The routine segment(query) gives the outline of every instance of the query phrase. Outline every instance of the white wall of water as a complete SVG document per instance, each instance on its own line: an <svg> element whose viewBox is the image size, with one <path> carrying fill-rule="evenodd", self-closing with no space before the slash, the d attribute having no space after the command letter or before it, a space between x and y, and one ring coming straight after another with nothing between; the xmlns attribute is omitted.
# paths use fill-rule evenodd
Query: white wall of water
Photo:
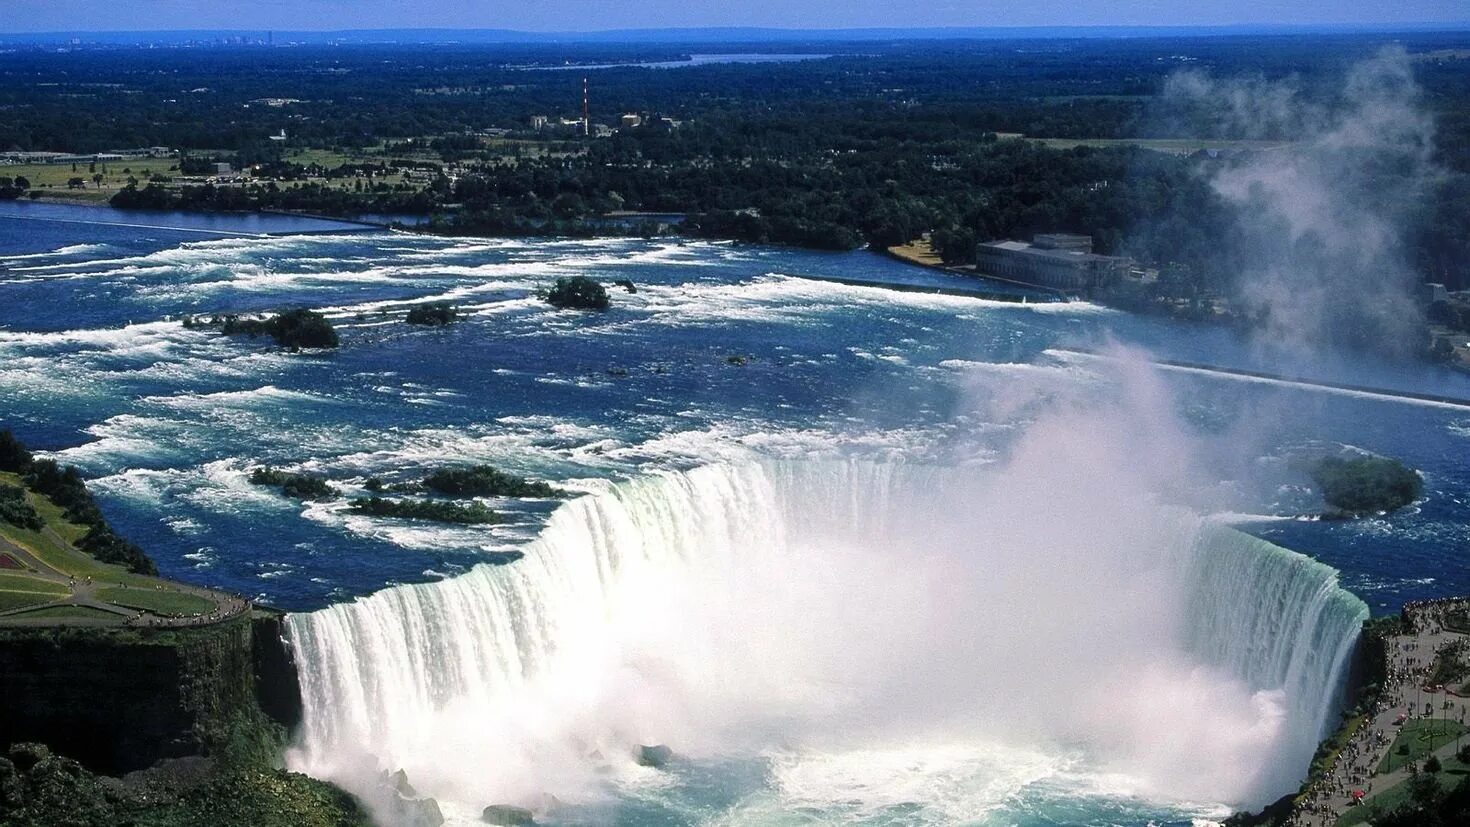
<svg viewBox="0 0 1470 827"><path fill-rule="evenodd" d="M733 755L773 755L773 796L803 803L889 796L900 781L934 811L973 818L1032 780L1065 776L1149 800L1259 804L1294 787L1332 712L1344 665L1367 609L1337 586L1335 571L1287 551L1157 505L1054 462L959 470L915 466L793 462L739 464L654 474L563 505L520 562L429 585L400 587L288 621L305 701L305 722L289 765L373 798L379 772L403 768L417 789L469 814L490 803L590 802L648 778L630 759L634 744L665 743L695 761ZM920 783L932 770L964 783Z"/></svg>

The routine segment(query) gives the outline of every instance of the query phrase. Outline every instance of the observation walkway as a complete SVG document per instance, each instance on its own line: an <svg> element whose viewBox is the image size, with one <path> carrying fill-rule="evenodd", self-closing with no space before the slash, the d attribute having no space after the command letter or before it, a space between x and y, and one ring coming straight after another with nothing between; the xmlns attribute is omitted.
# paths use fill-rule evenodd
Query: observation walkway
<svg viewBox="0 0 1470 827"><path fill-rule="evenodd" d="M1336 754L1329 769L1297 798L1296 809L1285 823L1294 827L1346 827L1367 823L1376 809L1387 813L1408 800L1408 781L1425 770L1431 756L1436 760L1449 788L1470 772L1470 765L1456 757L1462 747L1470 746L1470 731L1465 724L1470 715L1470 597L1406 604L1401 615L1406 632L1384 638L1387 658L1385 683L1372 713L1347 724L1349 737Z"/></svg>

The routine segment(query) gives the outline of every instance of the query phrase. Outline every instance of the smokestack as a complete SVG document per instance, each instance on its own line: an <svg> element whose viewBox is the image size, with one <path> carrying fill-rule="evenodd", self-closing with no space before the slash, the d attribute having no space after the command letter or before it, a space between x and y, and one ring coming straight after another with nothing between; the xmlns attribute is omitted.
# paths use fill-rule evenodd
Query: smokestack
<svg viewBox="0 0 1470 827"><path fill-rule="evenodd" d="M588 79L584 77L583 82L584 86L583 105L583 120L584 136L590 135L589 99L588 88Z"/></svg>

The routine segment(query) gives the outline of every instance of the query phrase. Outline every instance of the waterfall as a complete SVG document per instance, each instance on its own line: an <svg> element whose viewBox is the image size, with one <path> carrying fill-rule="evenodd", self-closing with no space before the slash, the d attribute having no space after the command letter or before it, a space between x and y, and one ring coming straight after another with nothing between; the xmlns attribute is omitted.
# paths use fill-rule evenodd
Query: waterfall
<svg viewBox="0 0 1470 827"><path fill-rule="evenodd" d="M1370 614L1364 602L1338 586L1337 571L1310 558L1232 529L1212 526L1203 532L1191 558L1192 601L1201 611L1188 628L1190 647L1204 658L1253 685L1282 687L1297 706L1293 711L1302 721L1297 751L1308 759L1322 738L1336 725L1344 679L1362 626Z"/></svg>
<svg viewBox="0 0 1470 827"><path fill-rule="evenodd" d="M1130 796L1254 805L1293 788L1335 708L1345 666L1367 608L1339 587L1334 570L1287 550L1169 509L1120 497L1069 509L986 470L847 463L767 462L655 473L564 504L515 565L483 566L444 582L400 587L287 620L305 706L303 726L287 764L367 796L383 772L404 769L417 788L472 813L489 802L592 801L642 777L630 754L637 744L666 743L693 759L749 754L834 755L899 743L946 754L1026 748L1053 757L1052 771L1094 772L1131 779Z"/></svg>

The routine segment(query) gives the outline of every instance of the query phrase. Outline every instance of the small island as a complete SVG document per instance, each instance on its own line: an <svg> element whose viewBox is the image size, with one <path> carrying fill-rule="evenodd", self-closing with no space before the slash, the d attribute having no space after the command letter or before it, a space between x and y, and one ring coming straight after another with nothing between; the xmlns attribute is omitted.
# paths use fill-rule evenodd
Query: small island
<svg viewBox="0 0 1470 827"><path fill-rule="evenodd" d="M244 335L252 338L262 335L270 336L280 346L292 349L326 349L337 348L340 344L339 336L328 320L320 313L306 309L295 309L262 319L243 318L234 314L204 318L196 317L184 317L183 326L188 329L215 328L225 335Z"/></svg>
<svg viewBox="0 0 1470 827"><path fill-rule="evenodd" d="M380 517L422 520L471 525L485 525L502 523L503 519L497 512L479 503L462 504L444 501L391 499L374 496L369 498L352 499L350 508L357 513Z"/></svg>
<svg viewBox="0 0 1470 827"><path fill-rule="evenodd" d="M436 470L422 481L424 487L439 494L454 497L505 497L550 498L562 496L562 492L545 483L505 473L489 465L479 465L468 468Z"/></svg>
<svg viewBox="0 0 1470 827"><path fill-rule="evenodd" d="M436 302L414 306L407 313L406 320L407 324L422 326L447 326L457 320L458 312L454 306L447 302Z"/></svg>
<svg viewBox="0 0 1470 827"><path fill-rule="evenodd" d="M1417 472L1394 459L1376 456L1324 457L1309 466L1308 473L1316 484L1330 510L1323 516L1340 519L1390 512L1412 503L1422 493L1423 483Z"/></svg>
<svg viewBox="0 0 1470 827"><path fill-rule="evenodd" d="M609 309L610 303L606 289L598 282L583 276L567 278L559 278L546 296L546 301L558 309L574 309L603 311Z"/></svg>
<svg viewBox="0 0 1470 827"><path fill-rule="evenodd" d="M254 469L249 478L250 483L258 486L279 487L284 495L292 498L318 500L336 497L336 491L327 482L325 478L307 474L291 473L263 466Z"/></svg>

